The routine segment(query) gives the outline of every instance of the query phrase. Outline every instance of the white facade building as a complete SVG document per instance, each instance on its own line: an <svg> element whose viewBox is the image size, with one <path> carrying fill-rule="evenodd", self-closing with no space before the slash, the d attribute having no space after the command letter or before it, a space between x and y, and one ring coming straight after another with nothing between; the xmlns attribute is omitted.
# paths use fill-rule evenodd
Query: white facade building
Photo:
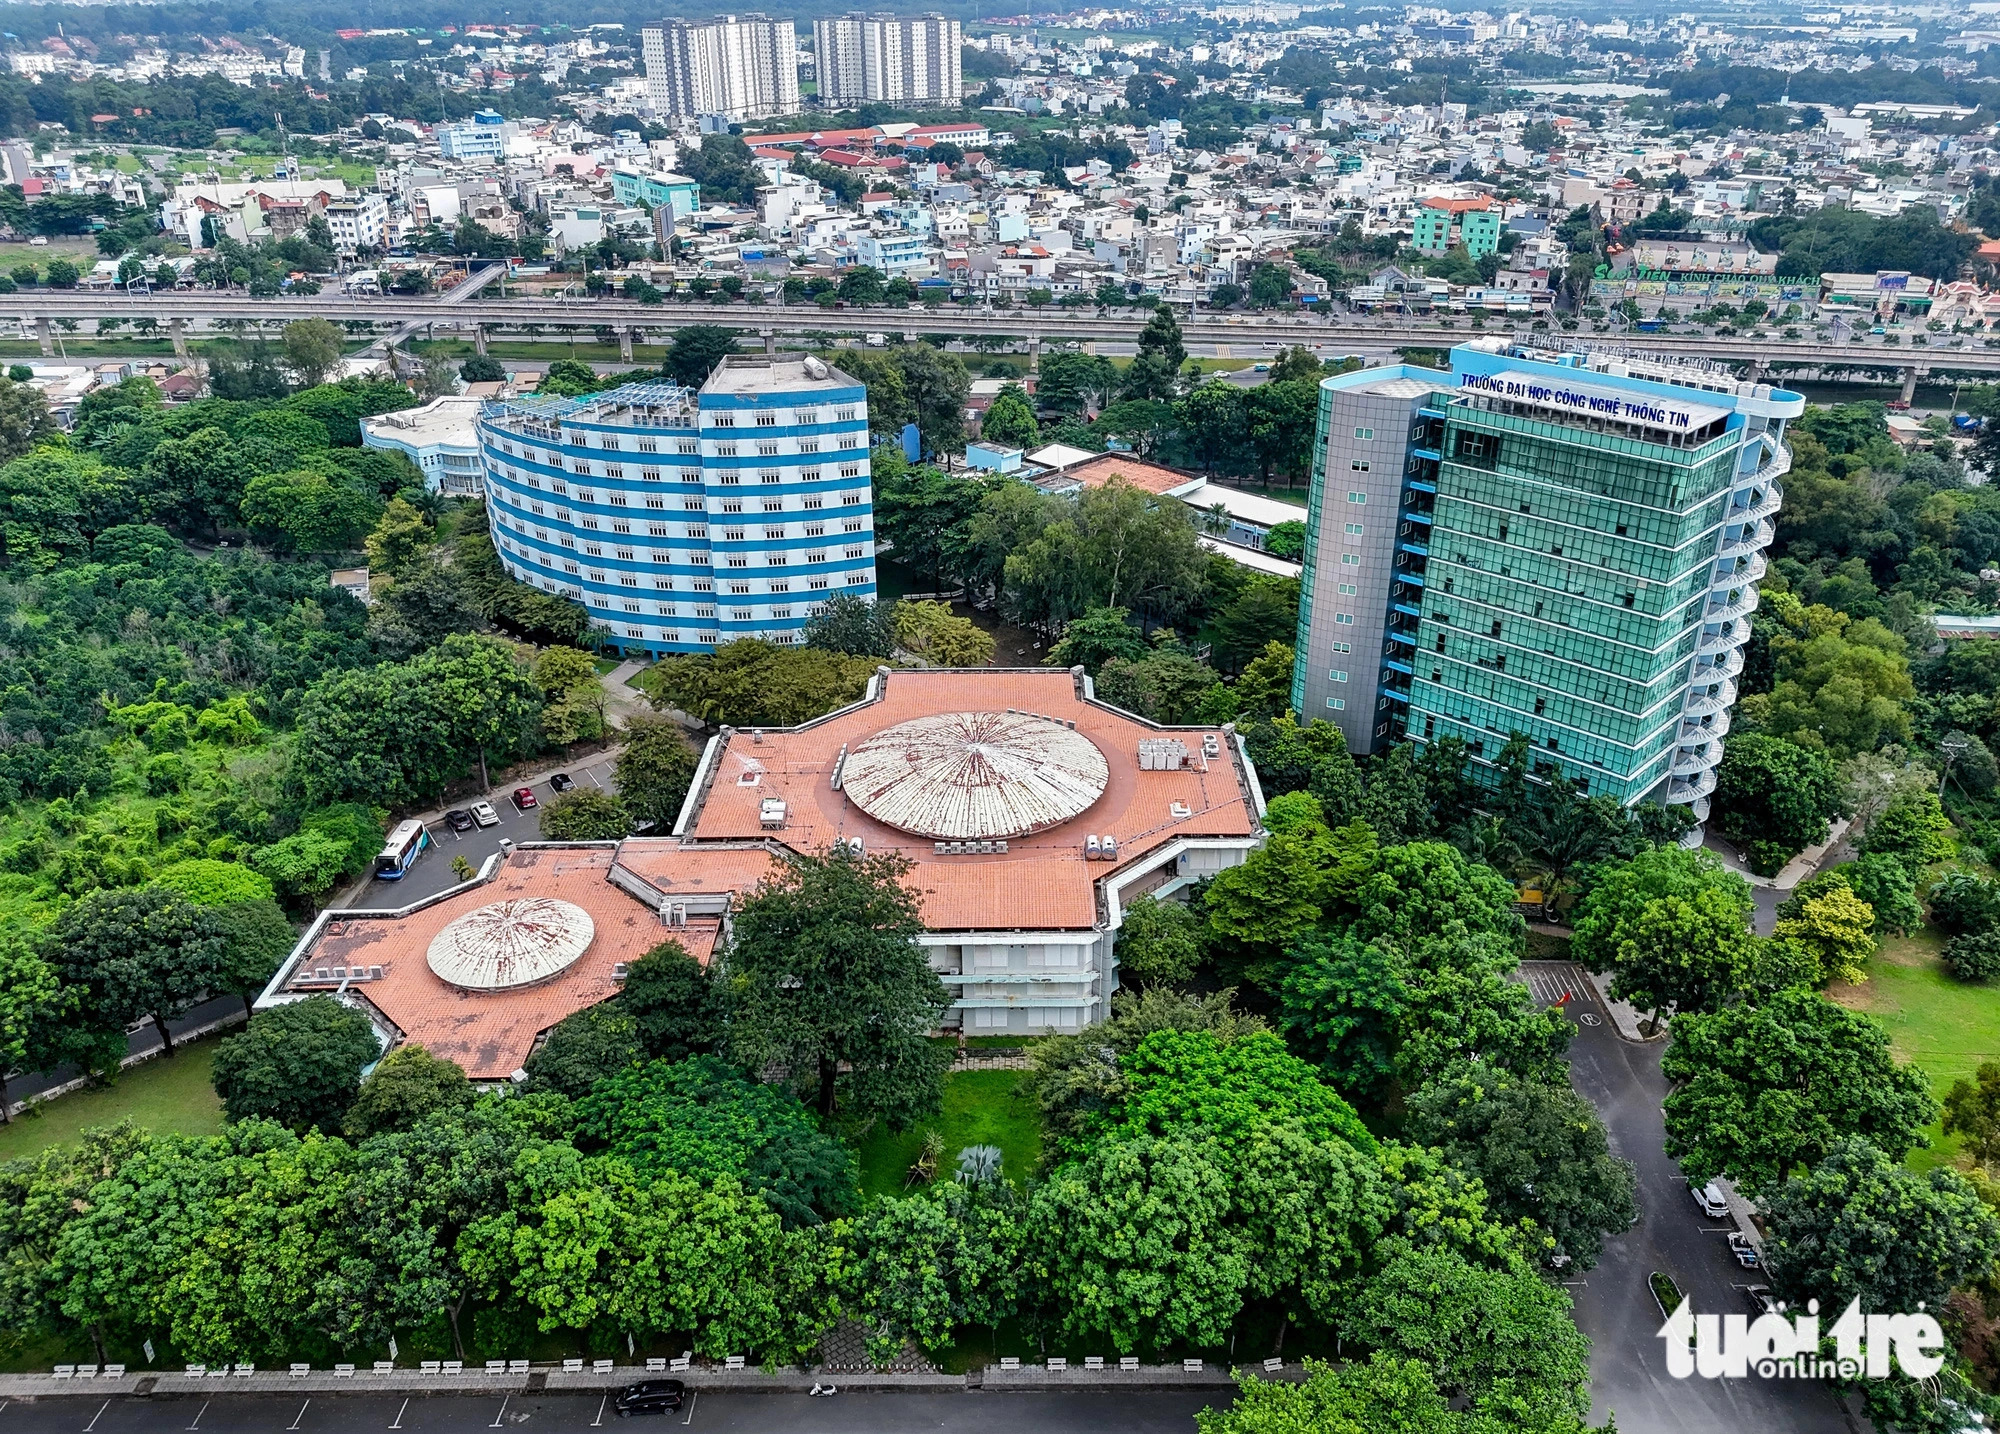
<svg viewBox="0 0 2000 1434"><path fill-rule="evenodd" d="M814 21L818 95L830 106L856 103L923 101L957 105L963 98L961 22L934 14L912 17L855 14Z"/></svg>
<svg viewBox="0 0 2000 1434"><path fill-rule="evenodd" d="M642 43L648 98L656 113L677 117L716 115L738 120L797 113L801 107L797 78L797 43L793 22L753 14L702 21L670 20L642 29Z"/></svg>
<svg viewBox="0 0 2000 1434"><path fill-rule="evenodd" d="M447 395L417 408L404 410L362 420L363 447L401 452L420 469L427 490L451 496L476 496L481 490L483 470L477 427L484 400L475 397Z"/></svg>

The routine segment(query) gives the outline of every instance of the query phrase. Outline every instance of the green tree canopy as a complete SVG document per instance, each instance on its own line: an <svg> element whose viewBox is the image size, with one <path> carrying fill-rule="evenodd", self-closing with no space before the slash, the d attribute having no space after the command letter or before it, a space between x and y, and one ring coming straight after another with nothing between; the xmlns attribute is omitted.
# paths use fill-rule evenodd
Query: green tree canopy
<svg viewBox="0 0 2000 1434"><path fill-rule="evenodd" d="M381 1049L368 1017L328 996L315 996L269 1008L253 1017L245 1031L222 1042L216 1052L211 1080L230 1120L268 1119L296 1130L337 1130L360 1088L362 1068L377 1059Z"/></svg>
<svg viewBox="0 0 2000 1434"><path fill-rule="evenodd" d="M826 856L793 854L738 907L726 958L731 1008L730 1045L750 1069L780 1062L792 1071L795 1083L812 1094L821 1115L831 1115L843 1090L845 1109L857 1119L878 1118L897 1129L939 1108L946 1053L928 1039L951 1000L914 938L924 929L916 898L902 883L909 863L893 854L855 856L838 846Z"/></svg>
<svg viewBox="0 0 2000 1434"><path fill-rule="evenodd" d="M1836 1142L1848 1136L1863 1136L1896 1158L1926 1142L1923 1130L1938 1112L1923 1074L1893 1061L1886 1032L1869 1018L1836 1005L1810 989L1794 987L1776 992L1760 1004L1676 1017L1661 1070L1677 1086L1665 1100L1667 1153L1678 1160L1691 1182L1699 1184L1725 1173L1752 1194L1767 1191L1820 1162Z"/></svg>

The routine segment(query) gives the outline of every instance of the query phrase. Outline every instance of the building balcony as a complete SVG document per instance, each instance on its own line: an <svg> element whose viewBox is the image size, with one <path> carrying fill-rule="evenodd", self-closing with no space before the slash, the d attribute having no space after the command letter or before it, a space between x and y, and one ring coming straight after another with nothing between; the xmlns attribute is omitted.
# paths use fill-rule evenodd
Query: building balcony
<svg viewBox="0 0 2000 1434"><path fill-rule="evenodd" d="M1745 557L1759 554L1775 540L1775 527L1773 522L1767 517L1739 527L1737 535L1731 536L1726 532L1718 546L1718 557L1726 558ZM1738 518L1733 513L1729 520L1733 527L1739 525Z"/></svg>
<svg viewBox="0 0 2000 1434"><path fill-rule="evenodd" d="M1737 695L1736 684L1731 679L1721 678L1715 681L1699 682L1690 690L1683 709L1683 716L1698 718L1727 711L1734 705Z"/></svg>
<svg viewBox="0 0 2000 1434"><path fill-rule="evenodd" d="M1741 622L1757 609L1761 597L1756 587L1739 583L1733 579L1726 585L1718 584L1711 592L1710 606L1703 613L1703 622Z"/></svg>
<svg viewBox="0 0 2000 1434"><path fill-rule="evenodd" d="M1754 475L1749 479L1738 485L1732 497L1732 502L1726 515L1726 521L1734 522L1752 521L1775 516L1782 504L1783 490L1780 484Z"/></svg>
<svg viewBox="0 0 2000 1434"><path fill-rule="evenodd" d="M1727 734L1731 726L1731 717L1727 710L1705 713L1691 713L1684 710L1681 730L1677 739L1684 743L1714 740L1718 741Z"/></svg>
<svg viewBox="0 0 2000 1434"><path fill-rule="evenodd" d="M1684 748L1676 752L1669 772L1677 778L1689 778L1703 772L1711 771L1721 760L1721 743L1711 741L1700 748Z"/></svg>
<svg viewBox="0 0 2000 1434"><path fill-rule="evenodd" d="M1753 585L1761 581L1768 570L1768 561L1760 551L1731 558L1719 557L1715 569L1714 587L1742 585Z"/></svg>
<svg viewBox="0 0 2000 1434"><path fill-rule="evenodd" d="M1714 769L1708 768L1685 777L1675 776L1670 779L1663 800L1669 803L1697 803L1711 795L1717 785ZM1697 812L1698 819L1704 819L1702 813Z"/></svg>
<svg viewBox="0 0 2000 1434"><path fill-rule="evenodd" d="M1724 623L1721 629L1712 633L1705 633L1700 637L1696 650L1697 657L1719 658L1727 654L1735 653L1749 641L1749 628L1747 623Z"/></svg>

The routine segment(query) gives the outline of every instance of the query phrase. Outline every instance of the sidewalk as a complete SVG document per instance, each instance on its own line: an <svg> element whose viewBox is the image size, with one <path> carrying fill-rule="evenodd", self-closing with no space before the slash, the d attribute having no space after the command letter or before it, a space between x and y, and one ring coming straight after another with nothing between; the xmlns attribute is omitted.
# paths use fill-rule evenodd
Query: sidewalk
<svg viewBox="0 0 2000 1434"><path fill-rule="evenodd" d="M1751 872L1738 856L1732 846L1712 833L1705 835L1703 846L1718 857L1726 868L1739 874L1753 887L1789 892L1817 872L1830 854L1838 852L1851 826L1851 819L1843 818L1833 824L1826 842L1806 849L1793 859L1774 877L1762 877Z"/></svg>

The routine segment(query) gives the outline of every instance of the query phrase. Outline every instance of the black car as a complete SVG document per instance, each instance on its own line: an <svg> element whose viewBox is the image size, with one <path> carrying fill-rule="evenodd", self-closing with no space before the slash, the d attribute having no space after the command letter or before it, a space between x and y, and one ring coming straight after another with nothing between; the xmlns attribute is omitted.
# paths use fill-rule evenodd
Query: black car
<svg viewBox="0 0 2000 1434"><path fill-rule="evenodd" d="M678 1410L683 1406L685 1395L685 1384L676 1378L644 1381L627 1387L616 1394L613 1405L618 1416L625 1417L665 1413Z"/></svg>
<svg viewBox="0 0 2000 1434"><path fill-rule="evenodd" d="M451 829L457 832L463 832L473 830L476 824L470 813L462 808L445 811L444 820Z"/></svg>
<svg viewBox="0 0 2000 1434"><path fill-rule="evenodd" d="M559 772L552 775L549 779L549 785L554 792L559 794L568 792L576 786L575 780L566 773Z"/></svg>

